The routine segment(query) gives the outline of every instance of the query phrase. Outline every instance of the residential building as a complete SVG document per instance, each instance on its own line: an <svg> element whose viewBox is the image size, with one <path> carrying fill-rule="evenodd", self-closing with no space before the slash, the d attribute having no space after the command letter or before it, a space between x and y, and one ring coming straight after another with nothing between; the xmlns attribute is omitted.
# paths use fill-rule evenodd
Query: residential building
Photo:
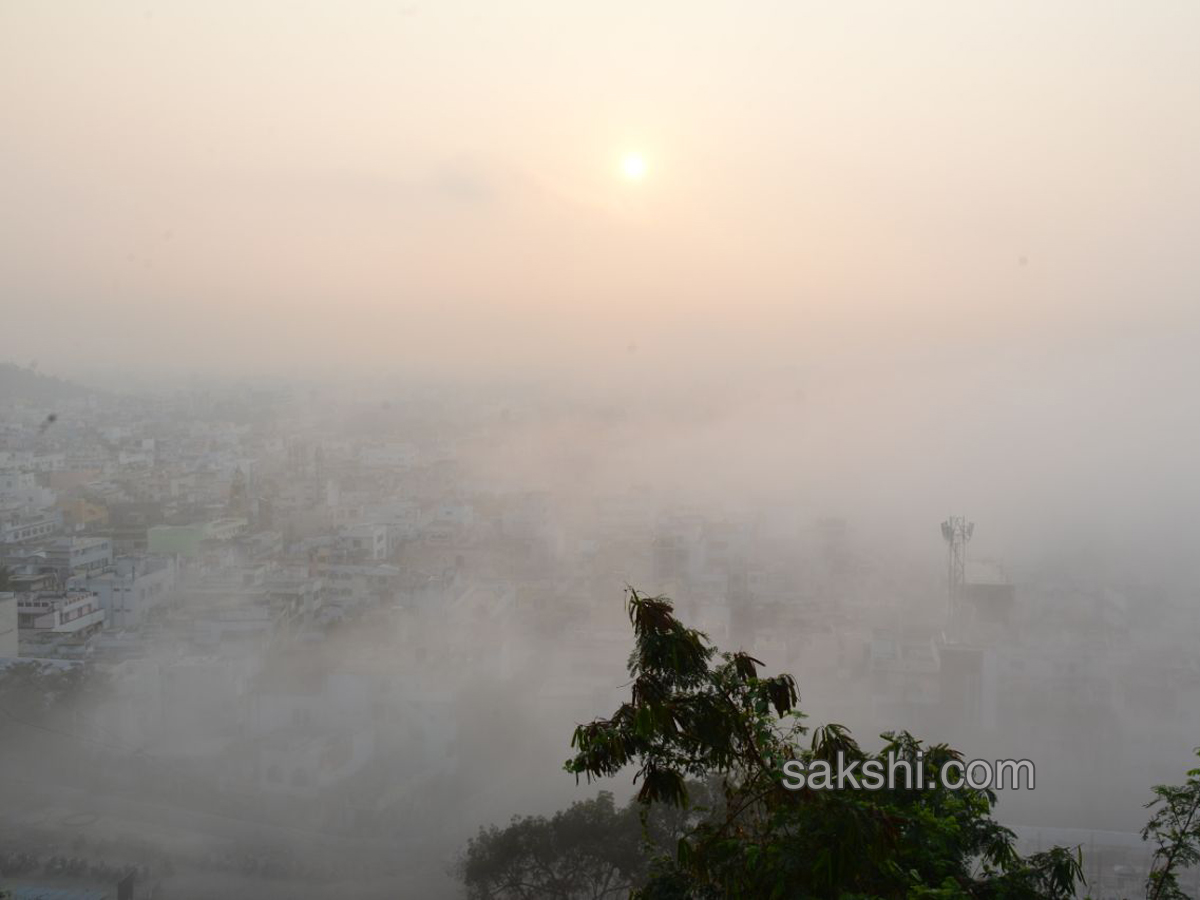
<svg viewBox="0 0 1200 900"><path fill-rule="evenodd" d="M380 561L388 557L389 544L388 537L388 526L381 523L360 523L340 528L337 545L339 551L349 558L365 560Z"/></svg>
<svg viewBox="0 0 1200 900"><path fill-rule="evenodd" d="M47 565L54 569L63 580L75 575L100 571L111 566L113 561L112 540L106 537L93 537L76 536L55 539L50 545L46 553Z"/></svg>
<svg viewBox="0 0 1200 900"><path fill-rule="evenodd" d="M41 511L24 513L20 512L0 513L0 544L21 544L39 540L52 535L61 530L63 523L62 510L48 509Z"/></svg>
<svg viewBox="0 0 1200 900"><path fill-rule="evenodd" d="M18 594L18 629L31 631L78 635L100 630L103 624L104 612L94 594L82 591L44 592Z"/></svg>
<svg viewBox="0 0 1200 900"><path fill-rule="evenodd" d="M37 480L37 476L32 472L10 471L0 471L0 509L19 510L30 512L46 509L54 505L57 498L54 491L40 485Z"/></svg>
<svg viewBox="0 0 1200 900"><path fill-rule="evenodd" d="M105 614L106 627L112 629L136 628L141 625L147 613L167 600L176 584L177 568L174 559L169 557L138 556L116 558L111 568L72 579L72 586L95 593Z"/></svg>

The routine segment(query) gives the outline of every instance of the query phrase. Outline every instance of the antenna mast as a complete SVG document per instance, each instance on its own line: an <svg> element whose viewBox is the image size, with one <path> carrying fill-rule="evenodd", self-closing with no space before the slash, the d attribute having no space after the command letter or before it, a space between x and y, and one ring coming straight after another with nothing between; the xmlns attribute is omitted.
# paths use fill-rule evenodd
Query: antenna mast
<svg viewBox="0 0 1200 900"><path fill-rule="evenodd" d="M951 616L957 612L966 575L966 556L967 546L973 534L974 524L962 516L951 516L941 524L942 535L948 546L948 605Z"/></svg>

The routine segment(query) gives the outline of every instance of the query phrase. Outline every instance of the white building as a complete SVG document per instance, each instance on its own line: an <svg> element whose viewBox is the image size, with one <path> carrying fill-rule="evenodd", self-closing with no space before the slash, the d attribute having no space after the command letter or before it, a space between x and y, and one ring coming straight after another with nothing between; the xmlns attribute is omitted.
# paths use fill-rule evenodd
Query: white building
<svg viewBox="0 0 1200 900"><path fill-rule="evenodd" d="M43 512L29 513L14 513L0 514L0 544L26 543L50 536L62 528L63 519L61 510L47 510Z"/></svg>
<svg viewBox="0 0 1200 900"><path fill-rule="evenodd" d="M380 523L360 523L343 527L339 530L338 541L338 549L354 558L378 561L387 559L389 548L387 525Z"/></svg>
<svg viewBox="0 0 1200 900"><path fill-rule="evenodd" d="M0 473L0 509L23 510L32 512L50 508L55 504L57 497L55 492L38 484L34 472L26 472L8 471Z"/></svg>
<svg viewBox="0 0 1200 900"><path fill-rule="evenodd" d="M112 629L138 628L147 612L163 603L170 595L176 584L177 572L174 559L165 556L118 557L110 569L73 578L70 585L95 593L105 614L106 627Z"/></svg>
<svg viewBox="0 0 1200 900"><path fill-rule="evenodd" d="M65 537L54 540L46 554L47 561L64 579L73 575L101 571L111 566L113 561L112 541L107 537Z"/></svg>
<svg viewBox="0 0 1200 900"><path fill-rule="evenodd" d="M61 634L77 634L98 630L103 626L104 612L95 596L88 592L38 593L19 594L17 602L18 624L19 628L37 632Z"/></svg>
<svg viewBox="0 0 1200 900"><path fill-rule="evenodd" d="M388 530L389 552L394 552L397 546L404 541L415 539L420 532L421 518L420 506L414 501L408 500L392 499L372 504L365 508L365 520L386 524Z"/></svg>

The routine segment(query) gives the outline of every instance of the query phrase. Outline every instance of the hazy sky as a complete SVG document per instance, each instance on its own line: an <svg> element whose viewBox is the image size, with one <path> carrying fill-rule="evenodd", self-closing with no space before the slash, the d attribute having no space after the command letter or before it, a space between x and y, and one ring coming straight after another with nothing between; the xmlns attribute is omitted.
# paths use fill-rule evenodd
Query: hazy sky
<svg viewBox="0 0 1200 900"><path fill-rule="evenodd" d="M414 365L599 369L628 357L693 367L917 360L966 352L1087 353L1130 338L1147 345L1196 335L1200 220L1200 5L1193 2L794 2L786 3L336 2L27 2L0 5L0 288L3 298L0 356L66 373L106 367L243 372ZM619 173L627 152L643 153L650 171L636 184Z"/></svg>

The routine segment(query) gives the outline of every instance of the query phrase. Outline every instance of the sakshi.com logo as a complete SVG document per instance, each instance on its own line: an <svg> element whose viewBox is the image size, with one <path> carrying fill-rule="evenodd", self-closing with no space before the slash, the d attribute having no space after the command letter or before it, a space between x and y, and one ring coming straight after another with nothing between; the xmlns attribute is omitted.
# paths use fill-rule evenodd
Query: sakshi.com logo
<svg viewBox="0 0 1200 900"><path fill-rule="evenodd" d="M956 790L1034 789L1036 772L1033 762L1027 759L971 760L949 759L935 772L928 772L921 752L910 758L889 752L885 758L847 759L844 752L839 750L834 759L789 760L783 764L783 786L790 790L933 790L942 788Z"/></svg>

